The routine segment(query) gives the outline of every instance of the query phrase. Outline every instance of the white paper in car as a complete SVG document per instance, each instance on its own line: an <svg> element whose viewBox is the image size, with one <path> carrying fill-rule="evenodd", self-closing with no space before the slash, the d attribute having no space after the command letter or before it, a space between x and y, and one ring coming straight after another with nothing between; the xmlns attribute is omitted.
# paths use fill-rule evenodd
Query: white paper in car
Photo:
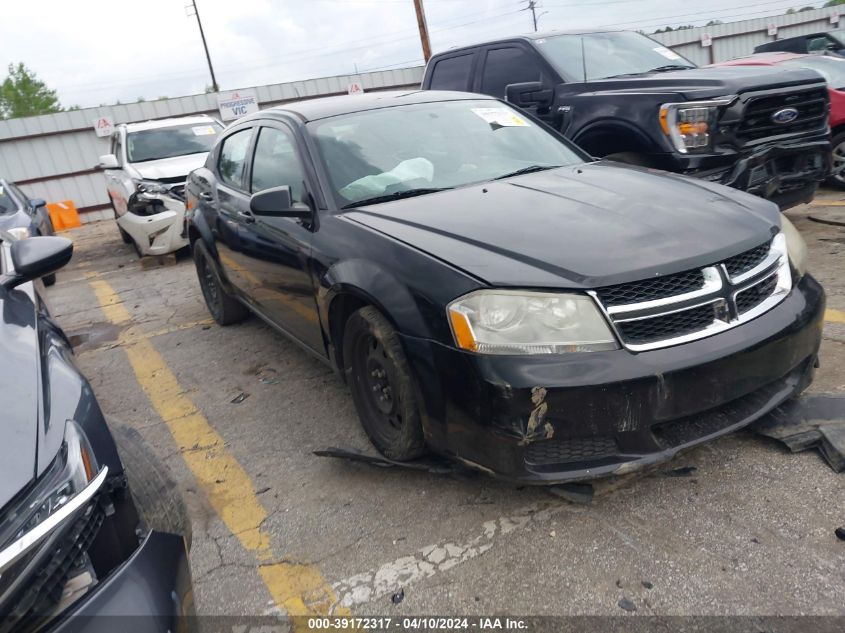
<svg viewBox="0 0 845 633"><path fill-rule="evenodd" d="M670 49L660 46L661 47L656 47L652 50L671 60L676 60L681 59L681 56L676 53Z"/></svg>
<svg viewBox="0 0 845 633"><path fill-rule="evenodd" d="M510 110L505 108L472 108L472 112L481 118L492 126L505 127L525 127L530 126L528 122Z"/></svg>
<svg viewBox="0 0 845 633"><path fill-rule="evenodd" d="M421 157L403 161L389 171L378 174L366 176L347 185L340 190L341 195L350 200L362 199L382 194L390 185L421 179L431 182L434 174L434 166L430 161Z"/></svg>
<svg viewBox="0 0 845 633"><path fill-rule="evenodd" d="M213 135L217 133L214 127L210 125L206 126L198 126L192 127L192 131L194 135L198 136Z"/></svg>

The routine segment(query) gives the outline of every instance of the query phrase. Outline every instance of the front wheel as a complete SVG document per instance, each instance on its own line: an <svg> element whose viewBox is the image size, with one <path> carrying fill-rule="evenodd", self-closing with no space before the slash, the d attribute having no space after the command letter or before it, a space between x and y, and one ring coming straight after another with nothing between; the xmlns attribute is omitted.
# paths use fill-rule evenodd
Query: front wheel
<svg viewBox="0 0 845 633"><path fill-rule="evenodd" d="M420 411L413 385L410 368L396 332L387 319L375 308L367 306L354 313L346 323L343 342L343 360L354 403L362 426L373 444L385 457L400 461L411 460L425 453L425 444L420 418Z"/></svg>
<svg viewBox="0 0 845 633"><path fill-rule="evenodd" d="M41 278L45 286L53 286L56 282L57 276L56 278L56 273L52 273Z"/></svg>
<svg viewBox="0 0 845 633"><path fill-rule="evenodd" d="M832 152L832 166L831 175L827 178L826 183L827 184L841 190L845 190L845 131L837 134L833 137L831 142Z"/></svg>

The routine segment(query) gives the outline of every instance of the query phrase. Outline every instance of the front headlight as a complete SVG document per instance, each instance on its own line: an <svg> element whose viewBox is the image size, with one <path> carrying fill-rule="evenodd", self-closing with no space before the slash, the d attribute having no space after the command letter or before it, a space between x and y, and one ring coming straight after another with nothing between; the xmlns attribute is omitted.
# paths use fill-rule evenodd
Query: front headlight
<svg viewBox="0 0 845 633"><path fill-rule="evenodd" d="M7 229L6 232L14 237L16 241L27 238L31 237L32 233L30 227L17 227L15 228Z"/></svg>
<svg viewBox="0 0 845 633"><path fill-rule="evenodd" d="M99 469L88 441L80 427L74 421L67 421L64 443L54 462L40 478L27 496L0 519L0 574L18 560L66 519L88 502L104 479L107 469Z"/></svg>
<svg viewBox="0 0 845 633"><path fill-rule="evenodd" d="M782 226L781 227L786 243L786 250L791 264L796 273L796 278L799 279L807 272L807 258L808 252L806 244L802 236L786 216L781 215Z"/></svg>
<svg viewBox="0 0 845 633"><path fill-rule="evenodd" d="M160 182L140 179L134 179L133 182L135 183L137 191L142 193L157 194L167 194L170 188Z"/></svg>
<svg viewBox="0 0 845 633"><path fill-rule="evenodd" d="M707 148L711 145L712 134L716 127L720 109L733 103L737 97L730 96L709 101L663 104L660 109L659 120L664 133L668 136L675 148L681 153L685 153L691 150Z"/></svg>
<svg viewBox="0 0 845 633"><path fill-rule="evenodd" d="M485 354L551 354L571 352L583 352L618 349L616 340L592 299L584 295L496 290L481 290L467 295L449 304L447 312L456 345L462 349Z"/></svg>

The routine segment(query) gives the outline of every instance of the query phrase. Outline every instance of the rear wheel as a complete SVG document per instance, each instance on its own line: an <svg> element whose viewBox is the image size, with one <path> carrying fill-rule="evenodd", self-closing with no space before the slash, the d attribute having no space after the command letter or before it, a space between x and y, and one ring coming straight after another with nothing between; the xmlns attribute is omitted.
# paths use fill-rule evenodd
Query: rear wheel
<svg viewBox="0 0 845 633"><path fill-rule="evenodd" d="M217 268L200 239L193 243L193 254L199 281L204 298L211 315L219 325L223 326L240 322L248 316L248 309L234 297L227 293L221 282Z"/></svg>
<svg viewBox="0 0 845 633"><path fill-rule="evenodd" d="M831 140L832 154L832 164L831 175L827 178L826 183L827 184L841 190L845 190L845 131L836 134Z"/></svg>
<svg viewBox="0 0 845 633"><path fill-rule="evenodd" d="M396 332L386 318L373 307L367 306L352 314L346 324L343 342L343 359L355 406L363 427L375 447L386 457L400 461L413 459L425 453L425 443L420 420L420 411L413 385L410 368Z"/></svg>
<svg viewBox="0 0 845 633"><path fill-rule="evenodd" d="M185 502L166 466L153 452L136 429L125 426L116 426L111 428L125 472L130 492L140 518L146 530L170 533L183 536L189 550L192 539L192 526Z"/></svg>

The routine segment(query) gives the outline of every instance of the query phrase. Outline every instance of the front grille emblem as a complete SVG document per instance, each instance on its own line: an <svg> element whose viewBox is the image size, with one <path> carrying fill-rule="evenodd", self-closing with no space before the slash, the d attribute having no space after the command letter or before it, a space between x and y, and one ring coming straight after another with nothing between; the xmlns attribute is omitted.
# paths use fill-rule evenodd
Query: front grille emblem
<svg viewBox="0 0 845 633"><path fill-rule="evenodd" d="M798 118L799 114L798 110L793 107L789 107L778 110L771 115L771 119L774 123L781 124L785 124L793 122Z"/></svg>

